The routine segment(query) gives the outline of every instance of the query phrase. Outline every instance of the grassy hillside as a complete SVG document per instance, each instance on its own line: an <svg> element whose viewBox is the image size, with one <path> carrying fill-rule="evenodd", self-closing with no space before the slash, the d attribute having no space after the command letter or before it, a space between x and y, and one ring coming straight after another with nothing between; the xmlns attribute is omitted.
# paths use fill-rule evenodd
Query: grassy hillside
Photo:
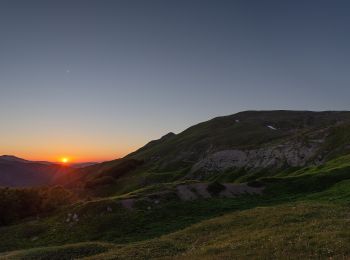
<svg viewBox="0 0 350 260"><path fill-rule="evenodd" d="M344 198L350 198L350 184L348 180L328 190L296 201L267 206L260 206L249 209L236 210L218 217L196 223L178 231L167 233L152 239L144 239L138 242L117 244L105 243L85 243L17 251L4 254L9 259L71 259L71 257L83 257L90 256L89 259L143 259L156 258L205 259L240 258L268 258L272 257L283 258L347 258L350 254L349 250L350 246L349 241L350 234L347 228L349 224L348 212L350 207L344 202Z"/></svg>
<svg viewBox="0 0 350 260"><path fill-rule="evenodd" d="M262 207L230 214L199 223L183 230L149 241L117 247L106 253L88 259L137 259L164 258L171 257L177 259L221 259L244 258L291 258L295 259L306 258L345 258L349 256L349 248L350 244L348 239L350 234L346 227L349 223L348 216L345 212L350 208L325 204L295 203L282 206L270 207Z"/></svg>
<svg viewBox="0 0 350 260"><path fill-rule="evenodd" d="M0 227L0 259L73 259L77 258L96 259L181 259L282 258L350 258L350 234L346 228L349 223L350 181L350 114L346 112L315 112L275 111L260 112L251 111L218 118L194 126L177 135L171 133L158 140L151 142L139 150L124 158L76 170L59 181L78 196L69 203L62 203L49 212L35 211L17 218ZM270 147L287 146L293 159L295 152L294 147L310 148L317 147L307 163L294 167L286 164L281 166L249 169L245 167L230 168L223 171L211 171L201 175L192 174L191 169L196 162L225 149L235 149L260 151ZM272 153L271 160L275 160L273 151L267 150L259 160L263 160ZM7 192L2 201L13 201L13 196L9 199Z"/></svg>
<svg viewBox="0 0 350 260"><path fill-rule="evenodd" d="M69 245L62 247L55 247L13 252L7 255L13 257L28 259L40 259L39 257L46 259L70 259L70 257L81 257L95 254L88 259L135 259L164 258L169 257L183 259L212 259L252 257L267 258L273 257L280 258L327 258L331 257L342 258L349 256L349 234L347 230L348 220L348 207L340 205L332 205L324 203L316 203L304 202L272 207L262 207L229 214L199 223L177 232L154 239L125 245L116 245L109 247L96 248L96 244ZM103 250L107 251L100 254Z"/></svg>
<svg viewBox="0 0 350 260"><path fill-rule="evenodd" d="M292 258L309 257L348 256L350 234L346 231L350 194L350 159L348 155L331 161L319 169L307 168L286 176L260 180L267 186L264 195L245 195L235 198L216 197L189 201L183 201L171 193L165 195L160 193L180 184L171 184L151 187L120 196L80 203L70 206L47 218L27 221L14 225L0 228L0 250L12 252L3 254L11 258L18 257L25 259L34 259L40 256L55 255L67 260L71 257L94 255L98 259L118 258L123 259L166 257L206 258L266 256L272 255L276 257L288 256ZM120 202L132 198L137 199L131 210L124 207ZM79 221L67 222L68 214L77 214ZM38 248L22 251L11 251L24 248ZM100 241L96 243L74 244L89 241ZM153 202L159 199L159 205Z"/></svg>

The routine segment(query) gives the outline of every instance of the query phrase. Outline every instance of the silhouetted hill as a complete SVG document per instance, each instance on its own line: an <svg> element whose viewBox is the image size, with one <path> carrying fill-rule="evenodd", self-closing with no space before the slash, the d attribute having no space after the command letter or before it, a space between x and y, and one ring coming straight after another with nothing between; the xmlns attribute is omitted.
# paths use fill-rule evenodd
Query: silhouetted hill
<svg viewBox="0 0 350 260"><path fill-rule="evenodd" d="M40 162L30 161L20 158L13 156L5 155L0 157L0 186L19 187L37 186L46 185L50 185L55 184L55 179L60 176L65 174L71 170L69 167L64 166L47 162Z"/></svg>

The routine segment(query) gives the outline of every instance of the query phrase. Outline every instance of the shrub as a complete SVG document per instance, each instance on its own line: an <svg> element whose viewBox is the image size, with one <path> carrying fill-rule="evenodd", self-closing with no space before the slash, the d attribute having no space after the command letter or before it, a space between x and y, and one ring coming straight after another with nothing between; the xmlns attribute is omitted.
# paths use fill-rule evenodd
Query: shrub
<svg viewBox="0 0 350 260"><path fill-rule="evenodd" d="M0 225L6 225L24 218L35 216L52 212L64 205L67 205L77 200L76 196L70 191L59 186L54 187L34 188L0 188Z"/></svg>
<svg viewBox="0 0 350 260"><path fill-rule="evenodd" d="M247 185L251 187L260 188L265 186L263 182L258 180L254 180L247 183Z"/></svg>

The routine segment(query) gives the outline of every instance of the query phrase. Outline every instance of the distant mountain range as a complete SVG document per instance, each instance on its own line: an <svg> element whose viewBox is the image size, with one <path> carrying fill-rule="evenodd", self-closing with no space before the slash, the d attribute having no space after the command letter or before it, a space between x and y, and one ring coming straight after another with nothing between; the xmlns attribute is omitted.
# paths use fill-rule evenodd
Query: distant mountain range
<svg viewBox="0 0 350 260"><path fill-rule="evenodd" d="M85 163L73 164L68 166L50 162L44 161L31 161L20 158L10 155L4 155L0 157L0 186L19 187L34 186L51 185L56 184L58 179L60 179L68 173L73 171L73 169L77 168L86 167L95 163Z"/></svg>

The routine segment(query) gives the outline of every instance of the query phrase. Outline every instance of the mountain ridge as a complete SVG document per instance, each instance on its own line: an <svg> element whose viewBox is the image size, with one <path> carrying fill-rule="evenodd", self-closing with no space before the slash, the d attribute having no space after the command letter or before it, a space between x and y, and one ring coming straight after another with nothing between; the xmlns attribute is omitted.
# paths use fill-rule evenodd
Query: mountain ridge
<svg viewBox="0 0 350 260"><path fill-rule="evenodd" d="M122 158L88 167L76 172L78 177L73 182L77 181L84 186L84 183L89 182L89 187L108 187L109 183L119 192L125 192L128 185L131 190L137 187L141 188L151 184L177 180L219 180L244 182L265 176L267 170L270 176L289 168L301 168L307 166L320 165L332 158L350 152L350 140L347 132L350 128L350 111L324 111L320 112L276 110L278 111L246 111L222 117L217 117L190 127L177 134L169 133L156 140L151 141L142 147ZM123 164L134 165L136 161L138 166L132 169L125 170ZM92 183L96 182L96 186Z"/></svg>

